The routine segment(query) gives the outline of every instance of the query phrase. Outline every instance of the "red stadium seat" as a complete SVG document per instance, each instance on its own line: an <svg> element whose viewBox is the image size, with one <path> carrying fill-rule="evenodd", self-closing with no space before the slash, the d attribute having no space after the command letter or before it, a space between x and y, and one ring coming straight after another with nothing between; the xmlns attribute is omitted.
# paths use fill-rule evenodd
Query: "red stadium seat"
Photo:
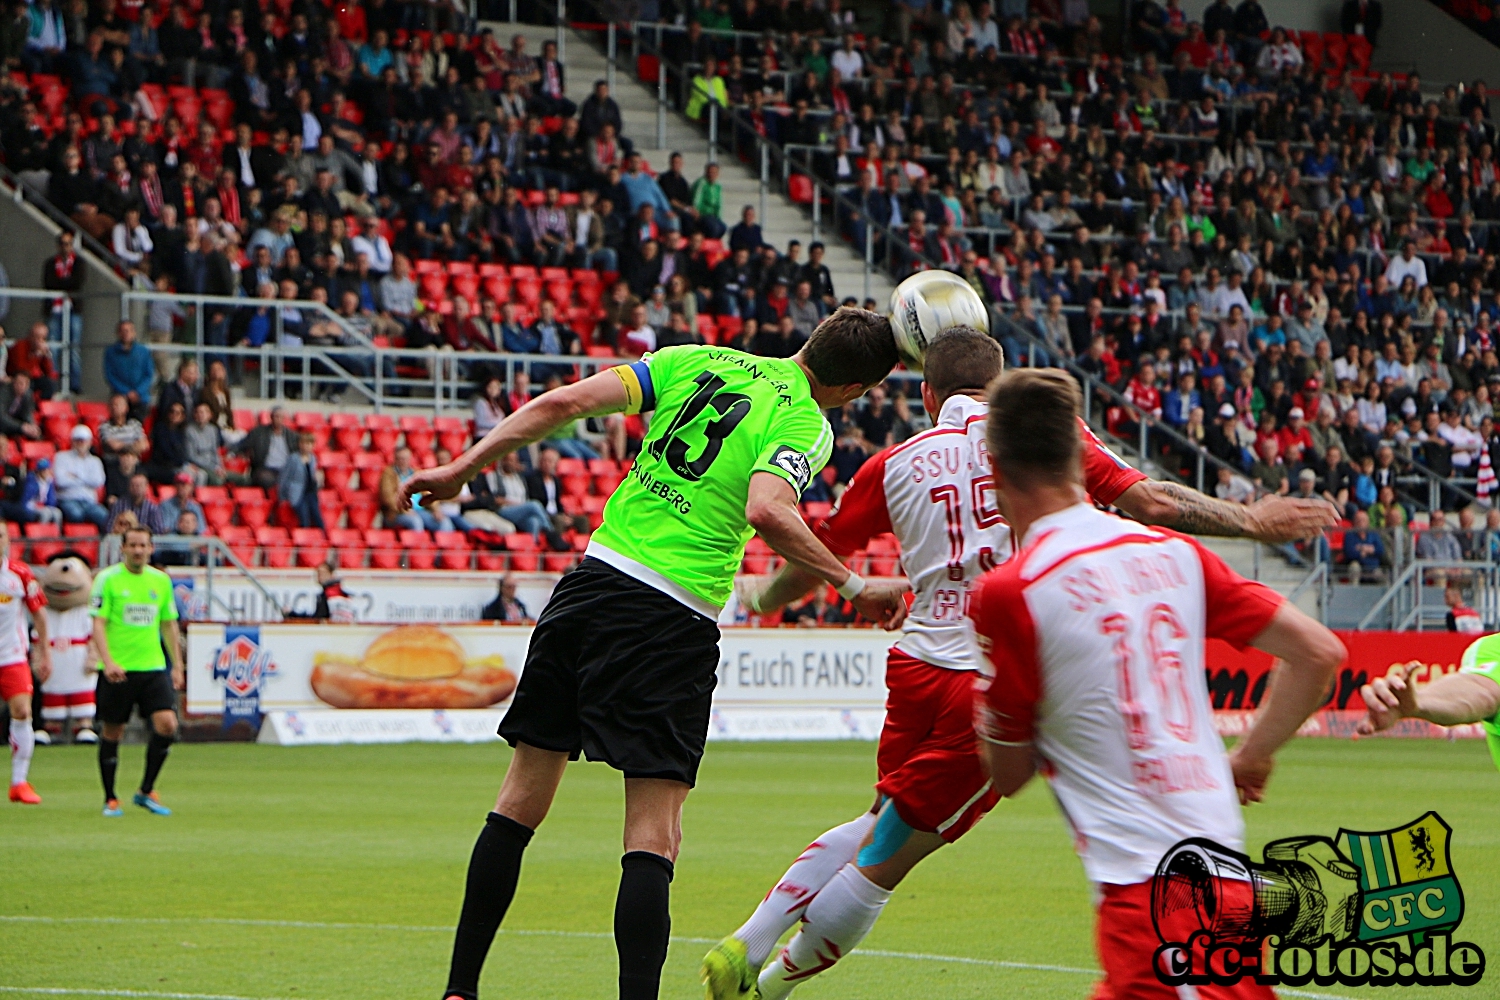
<svg viewBox="0 0 1500 1000"><path fill-rule="evenodd" d="M518 532L505 536L506 547L510 554L510 565L512 570L520 572L533 572L537 570L539 561L537 551L537 542L531 535L523 532Z"/></svg>
<svg viewBox="0 0 1500 1000"><path fill-rule="evenodd" d="M255 539L261 551L263 566L280 568L290 566L293 552L289 533L285 528L273 527L261 527L256 530Z"/></svg>
<svg viewBox="0 0 1500 1000"><path fill-rule="evenodd" d="M399 427L405 437L405 445L415 451L424 452L430 452L435 438L435 433L431 425L425 418L418 416L402 416L399 421Z"/></svg>
<svg viewBox="0 0 1500 1000"><path fill-rule="evenodd" d="M338 565L343 568L356 568L364 566L365 550L362 530L351 528L343 529L335 528L328 532L329 541L337 550Z"/></svg>
<svg viewBox="0 0 1500 1000"><path fill-rule="evenodd" d="M507 558L505 554L485 551L475 553L475 559L478 569L482 571L494 572L503 571L507 564Z"/></svg>
<svg viewBox="0 0 1500 1000"><path fill-rule="evenodd" d="M369 531L379 510L378 504L372 499L348 502L345 508L345 519L349 528L365 531Z"/></svg>
<svg viewBox="0 0 1500 1000"><path fill-rule="evenodd" d="M793 174L788 180L788 196L793 203L804 204L810 204L814 196L814 187L811 180L803 174Z"/></svg>
<svg viewBox="0 0 1500 1000"><path fill-rule="evenodd" d="M436 432L438 445L457 457L468 445L470 438L470 422L464 418L439 416L434 419L434 428Z"/></svg>
<svg viewBox="0 0 1500 1000"><path fill-rule="evenodd" d="M372 414L366 418L366 425L369 430L372 448L380 453L389 462L394 454L398 435L396 424L392 417L382 414Z"/></svg>
<svg viewBox="0 0 1500 1000"><path fill-rule="evenodd" d="M297 565L311 568L326 562L329 549L329 541L322 528L297 528L292 530L292 541L297 550L296 555Z"/></svg>
<svg viewBox="0 0 1500 1000"><path fill-rule="evenodd" d="M271 512L271 505L263 490L256 487L235 487L232 492L234 506L238 513L241 524L253 529L263 528L269 519Z"/></svg>

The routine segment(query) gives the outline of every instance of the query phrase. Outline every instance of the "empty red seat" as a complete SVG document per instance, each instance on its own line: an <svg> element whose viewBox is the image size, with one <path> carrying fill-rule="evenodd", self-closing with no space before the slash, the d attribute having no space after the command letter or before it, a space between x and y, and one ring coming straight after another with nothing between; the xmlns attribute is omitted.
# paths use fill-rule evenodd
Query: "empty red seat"
<svg viewBox="0 0 1500 1000"><path fill-rule="evenodd" d="M415 451L430 451L435 437L435 431L425 418L414 416L402 416L399 422L399 428L405 436L405 445Z"/></svg>
<svg viewBox="0 0 1500 1000"><path fill-rule="evenodd" d="M517 532L505 536L506 547L510 554L510 564L512 571L533 572L537 570L539 562L536 539L524 532Z"/></svg>
<svg viewBox="0 0 1500 1000"><path fill-rule="evenodd" d="M471 435L469 421L463 418L438 416L434 419L433 424L436 433L438 445L456 456L466 449Z"/></svg>
<svg viewBox="0 0 1500 1000"><path fill-rule="evenodd" d="M388 461L394 453L399 432L395 422L390 416L382 414L373 414L366 418L366 425L369 430L372 448L382 454Z"/></svg>
<svg viewBox="0 0 1500 1000"><path fill-rule="evenodd" d="M481 551L474 554L478 570L493 572L503 571L507 564L507 558L505 554L495 552Z"/></svg>
<svg viewBox="0 0 1500 1000"><path fill-rule="evenodd" d="M378 505L372 498L363 500L348 501L344 509L345 519L348 527L366 532L372 527L374 519L379 510Z"/></svg>
<svg viewBox="0 0 1500 1000"><path fill-rule="evenodd" d="M339 566L345 568L355 568L363 566L365 554L362 531L354 528L334 528L327 532L329 542L336 551Z"/></svg>
<svg viewBox="0 0 1500 1000"><path fill-rule="evenodd" d="M73 539L82 538L96 538L100 535L97 527L91 523L79 523L75 524L64 524L62 533L65 538Z"/></svg>
<svg viewBox="0 0 1500 1000"><path fill-rule="evenodd" d="M437 552L437 564L443 569L464 571L471 568L472 552L468 549L442 549Z"/></svg>

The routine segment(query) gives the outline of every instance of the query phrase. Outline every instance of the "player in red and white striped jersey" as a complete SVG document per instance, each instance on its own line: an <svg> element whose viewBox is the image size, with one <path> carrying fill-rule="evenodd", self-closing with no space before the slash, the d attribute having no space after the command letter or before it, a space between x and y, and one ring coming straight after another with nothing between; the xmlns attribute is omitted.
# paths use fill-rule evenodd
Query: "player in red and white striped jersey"
<svg viewBox="0 0 1500 1000"><path fill-rule="evenodd" d="M972 686L977 665L965 627L972 587L984 572L1012 557L1011 530L997 507L987 448L985 387L1002 371L1001 350L992 338L970 328L953 328L936 337L925 355L923 401L936 426L874 456L858 471L832 514L814 529L820 540L840 557L861 549L874 536L894 531L915 596L902 634L887 662L887 714L878 752L878 797L871 811L818 837L795 862L743 926L705 957L703 975L715 1000L749 996L757 980L764 1000L779 1000L803 980L831 966L869 931L892 890L921 859L969 830L997 801L977 753L972 730ZM1172 484L1153 482L1111 454L1078 419L1089 496L1100 504L1117 506L1141 520L1222 535L1246 534L1282 540L1311 534L1338 520L1332 505L1280 499L1251 508L1220 502ZM751 610L768 610L792 602L818 581L787 567L763 590L743 595ZM803 931L761 972L778 939L800 919Z"/></svg>
<svg viewBox="0 0 1500 1000"><path fill-rule="evenodd" d="M1086 503L1078 471L1079 452L1089 446L1072 433L1079 396L1076 384L1061 371L1009 372L992 391L989 425L998 502L1022 547L1017 557L979 580L970 609L977 649L993 668L986 690L977 697L975 719L994 792L1012 795L1041 767L1052 787L1099 900L1098 945L1106 977L1096 996L1122 1000L1178 1000L1178 990L1159 981L1153 970L1152 879L1164 856L1183 839L1201 837L1243 852L1243 823L1237 799L1260 799L1274 754L1318 705L1346 650L1335 636L1261 584L1244 580L1193 538L1111 517ZM1249 734L1229 756L1214 728L1204 669L1204 644L1212 637L1242 648L1250 644L1285 660ZM1273 1000L1271 990L1247 977L1234 987L1197 986L1201 1000Z"/></svg>
<svg viewBox="0 0 1500 1000"><path fill-rule="evenodd" d="M12 764L9 800L25 804L38 804L42 801L28 781L29 769L35 743L31 711L33 689L32 658L42 681L50 675L50 653L45 619L40 612L46 601L29 568L22 562L10 559L9 536L0 522L0 700L7 704L11 718L10 733ZM34 616L38 642L33 655L30 639L31 620L27 612Z"/></svg>

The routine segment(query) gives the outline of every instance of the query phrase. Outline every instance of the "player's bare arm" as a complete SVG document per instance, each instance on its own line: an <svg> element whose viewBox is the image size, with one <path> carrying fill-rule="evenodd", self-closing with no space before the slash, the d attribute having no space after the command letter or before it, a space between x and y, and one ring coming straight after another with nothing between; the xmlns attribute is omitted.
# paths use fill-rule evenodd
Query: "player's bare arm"
<svg viewBox="0 0 1500 1000"><path fill-rule="evenodd" d="M777 553L799 569L838 588L844 587L854 576L817 538L803 520L797 506L797 496L791 484L773 473L757 472L751 477L746 508L747 521ZM870 585L851 598L856 609L868 619L887 629L898 629L906 617L905 586ZM752 598L752 611L762 606Z"/></svg>
<svg viewBox="0 0 1500 1000"><path fill-rule="evenodd" d="M576 420L622 412L627 408L627 393L618 376L606 369L576 383L540 395L521 407L494 427L486 436L449 464L416 473L407 483L401 502L403 510L409 510L414 496L433 501L451 500L458 495L464 485L499 458L546 437L549 433Z"/></svg>
<svg viewBox="0 0 1500 1000"><path fill-rule="evenodd" d="M1250 731L1229 756L1242 803L1260 801L1271 772L1275 752L1293 737L1304 721L1322 704L1338 667L1348 655L1341 641L1329 630L1288 603L1283 603L1271 621L1250 644L1282 661L1276 669L1270 689Z"/></svg>
<svg viewBox="0 0 1500 1000"><path fill-rule="evenodd" d="M1357 728L1361 734L1368 735L1388 729L1404 718L1417 718L1445 727L1493 719L1500 710L1500 685L1487 676L1464 673L1451 673L1420 687L1411 681L1411 675L1425 664L1415 660L1395 668L1387 675L1362 686L1361 695L1367 708L1367 716Z"/></svg>
<svg viewBox="0 0 1500 1000"><path fill-rule="evenodd" d="M178 622L174 620L163 620L160 624L160 629L167 652L174 687L180 690L185 688L185 671L180 654Z"/></svg>
<svg viewBox="0 0 1500 1000"><path fill-rule="evenodd" d="M737 584L737 591L742 602L752 606L760 613L765 614L780 610L804 597L822 582L819 576L789 562L784 564L767 583L751 578L742 578Z"/></svg>
<svg viewBox="0 0 1500 1000"><path fill-rule="evenodd" d="M1148 479L1135 483L1121 494L1114 504L1138 521L1198 535L1250 538L1262 542L1276 544L1307 538L1337 524L1340 518L1338 508L1322 498L1268 497L1253 505L1228 503L1179 484Z"/></svg>
<svg viewBox="0 0 1500 1000"><path fill-rule="evenodd" d="M1010 797L1019 792L1036 773L1036 759L1032 743L1016 744L1001 743L981 738L979 742L979 753L991 777L992 787L1002 797Z"/></svg>
<svg viewBox="0 0 1500 1000"><path fill-rule="evenodd" d="M39 681L44 683L50 678L52 671L52 658L48 627L45 615L38 613L33 616L33 625L37 638L31 649L32 667Z"/></svg>
<svg viewBox="0 0 1500 1000"><path fill-rule="evenodd" d="M93 620L93 644L100 654L99 660L103 665L103 672L107 680L114 684L125 680L125 671L115 662L110 654L106 636L106 623L104 618L96 616Z"/></svg>

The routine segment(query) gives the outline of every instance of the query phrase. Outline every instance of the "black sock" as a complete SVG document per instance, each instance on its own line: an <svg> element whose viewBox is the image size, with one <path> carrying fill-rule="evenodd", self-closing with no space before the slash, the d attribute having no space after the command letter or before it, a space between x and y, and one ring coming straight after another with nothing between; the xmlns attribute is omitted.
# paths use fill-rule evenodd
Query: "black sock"
<svg viewBox="0 0 1500 1000"><path fill-rule="evenodd" d="M673 862L663 857L643 850L624 854L621 861L622 871L614 919L614 930L619 960L619 1000L657 1000L662 966L666 957L670 932L669 886L674 874Z"/></svg>
<svg viewBox="0 0 1500 1000"><path fill-rule="evenodd" d="M98 744L98 763L106 801L116 799L115 784L116 773L118 765L118 756L119 742L101 737Z"/></svg>
<svg viewBox="0 0 1500 1000"><path fill-rule="evenodd" d="M491 811L475 844L468 869L464 900L456 935L445 997L459 996L469 1000L476 1000L481 970L494 937L515 893L523 852L535 831L512 819Z"/></svg>
<svg viewBox="0 0 1500 1000"><path fill-rule="evenodd" d="M140 789L144 794L149 794L153 791L155 783L172 745L176 741L176 736L164 736L153 731L148 742L144 775Z"/></svg>

